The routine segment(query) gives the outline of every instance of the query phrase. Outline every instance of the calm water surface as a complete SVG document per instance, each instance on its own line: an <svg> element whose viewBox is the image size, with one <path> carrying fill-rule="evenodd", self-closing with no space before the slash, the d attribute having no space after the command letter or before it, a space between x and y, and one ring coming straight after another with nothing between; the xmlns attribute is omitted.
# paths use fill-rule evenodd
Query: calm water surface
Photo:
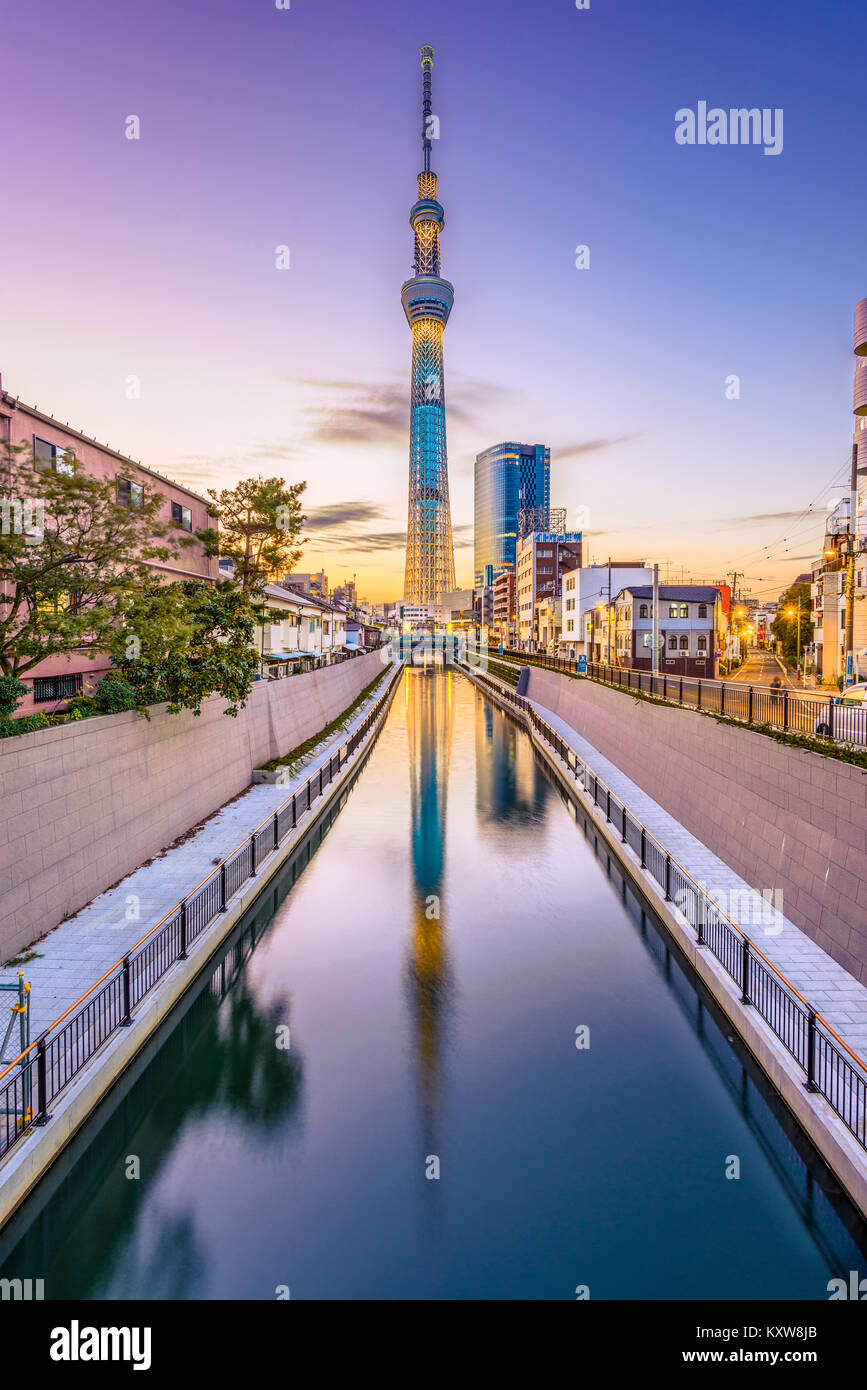
<svg viewBox="0 0 867 1390"><path fill-rule="evenodd" d="M135 1081L107 1105L0 1244L1 1274L45 1277L47 1297L272 1299L283 1284L294 1298L574 1298L577 1285L589 1285L591 1298L827 1298L827 1279L858 1267L860 1239L821 1168L808 1156L659 934L538 762L526 736L458 674L407 670L376 748L333 823L317 832L264 898L218 966L186 1000ZM729 1155L740 1159L740 1180L725 1178ZM576 1049L576 1028L589 1027L590 1048ZM140 1159L140 1179L126 1177L132 1155Z"/></svg>

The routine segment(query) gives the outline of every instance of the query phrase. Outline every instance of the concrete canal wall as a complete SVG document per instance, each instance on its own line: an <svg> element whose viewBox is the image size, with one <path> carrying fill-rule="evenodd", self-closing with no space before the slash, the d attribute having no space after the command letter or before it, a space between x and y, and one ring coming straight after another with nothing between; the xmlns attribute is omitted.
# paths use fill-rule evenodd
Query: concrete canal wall
<svg viewBox="0 0 867 1390"><path fill-rule="evenodd" d="M600 685L531 666L526 695L559 715L755 889L781 891L783 913L859 981L867 984L867 774L855 766L796 749L691 711L658 705Z"/></svg>
<svg viewBox="0 0 867 1390"><path fill-rule="evenodd" d="M711 951L699 944L696 934L648 870L641 867L638 854L622 842L619 827L606 821L606 805L596 807L555 751L536 730L523 711L517 711L485 683L482 694L497 703L524 726L537 751L550 768L583 822L587 822L614 860L618 862L640 897L649 901L674 942L747 1047L812 1144L818 1150L855 1206L867 1219L867 1166L863 1147L820 1093L806 1090L803 1071L757 1009L741 1003L741 988ZM573 726L580 715L572 701L582 702L586 691L589 704L597 694L619 698L618 694L584 680L573 696L560 695L569 714L560 712L559 717ZM579 685L563 676L533 669L533 673L546 677L526 694L553 712L553 700L559 693L547 681ZM622 769L624 765L623 745L617 751L602 755ZM628 721L619 731L622 739L629 733ZM472 668L465 671L470 680L478 679ZM693 722L702 717L689 712ZM669 810L669 815L677 817L677 810Z"/></svg>
<svg viewBox="0 0 867 1390"><path fill-rule="evenodd" d="M256 682L245 709L235 718L224 716L225 701L214 696L203 703L200 717L187 712L170 716L162 705L151 708L149 721L134 712L89 719L0 742L0 961L26 947L250 785L253 769L299 745L339 716L385 668L379 651L330 667L279 681Z"/></svg>

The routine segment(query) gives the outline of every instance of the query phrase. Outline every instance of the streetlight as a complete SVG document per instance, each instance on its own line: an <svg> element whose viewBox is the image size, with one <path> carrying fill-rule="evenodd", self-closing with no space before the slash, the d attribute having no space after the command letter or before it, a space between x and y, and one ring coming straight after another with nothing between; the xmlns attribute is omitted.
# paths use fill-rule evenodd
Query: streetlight
<svg viewBox="0 0 867 1390"><path fill-rule="evenodd" d="M797 605L797 609L792 609L786 610L787 616L797 616L797 662L800 675L800 638L801 616L801 604L800 595L798 595ZM804 680L802 676L802 684L804 684Z"/></svg>

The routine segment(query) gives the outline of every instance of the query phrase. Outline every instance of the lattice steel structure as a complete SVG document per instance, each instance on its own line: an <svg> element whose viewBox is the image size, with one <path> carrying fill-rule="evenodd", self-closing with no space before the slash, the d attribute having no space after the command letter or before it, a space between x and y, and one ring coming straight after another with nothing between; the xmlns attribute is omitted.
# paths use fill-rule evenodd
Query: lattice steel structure
<svg viewBox="0 0 867 1390"><path fill-rule="evenodd" d="M418 197L409 214L415 237L414 277L402 285L401 300L412 334L409 494L404 600L409 603L433 605L456 587L448 485L443 358L443 331L453 305L454 287L440 276L439 236L444 226L444 211L437 199L437 176L430 170L432 133L436 118L431 115L431 85L434 51L429 45L420 49L423 78L422 109L423 170L418 176Z"/></svg>

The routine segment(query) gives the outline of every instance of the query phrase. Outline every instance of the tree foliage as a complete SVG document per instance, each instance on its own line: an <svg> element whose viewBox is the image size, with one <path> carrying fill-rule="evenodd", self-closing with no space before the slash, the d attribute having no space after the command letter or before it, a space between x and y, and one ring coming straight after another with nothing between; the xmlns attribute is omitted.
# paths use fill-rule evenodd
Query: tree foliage
<svg viewBox="0 0 867 1390"><path fill-rule="evenodd" d="M283 478L257 478L241 480L233 489L208 490L220 529L197 533L209 554L231 559L234 565L235 579L244 592L261 590L265 584L291 570L301 554L297 541L303 520L300 498L306 486L305 482L288 485Z"/></svg>
<svg viewBox="0 0 867 1390"><path fill-rule="evenodd" d="M159 520L166 496L145 490L133 507L118 501L116 482L88 475L68 453L62 471L42 466L21 446L7 447L0 476L0 674L20 676L51 656L105 651L116 626L118 604L150 581L152 574L146 561L171 559L182 548L196 541Z"/></svg>
<svg viewBox="0 0 867 1390"><path fill-rule="evenodd" d="M151 580L140 593L124 596L119 605L121 619L108 644L119 675L136 692L140 706L165 702L173 714L185 708L199 714L202 700L216 693L230 702L225 714L236 715L245 704L259 665L253 645L255 618L247 596L232 581L218 580L214 585L192 580L163 584Z"/></svg>
<svg viewBox="0 0 867 1390"><path fill-rule="evenodd" d="M776 614L770 628L772 635L780 641L783 658L790 666L796 666L798 658L798 605L800 599L800 650L802 658L806 647L812 640L814 626L811 619L811 596L809 583L792 584L782 597Z"/></svg>

